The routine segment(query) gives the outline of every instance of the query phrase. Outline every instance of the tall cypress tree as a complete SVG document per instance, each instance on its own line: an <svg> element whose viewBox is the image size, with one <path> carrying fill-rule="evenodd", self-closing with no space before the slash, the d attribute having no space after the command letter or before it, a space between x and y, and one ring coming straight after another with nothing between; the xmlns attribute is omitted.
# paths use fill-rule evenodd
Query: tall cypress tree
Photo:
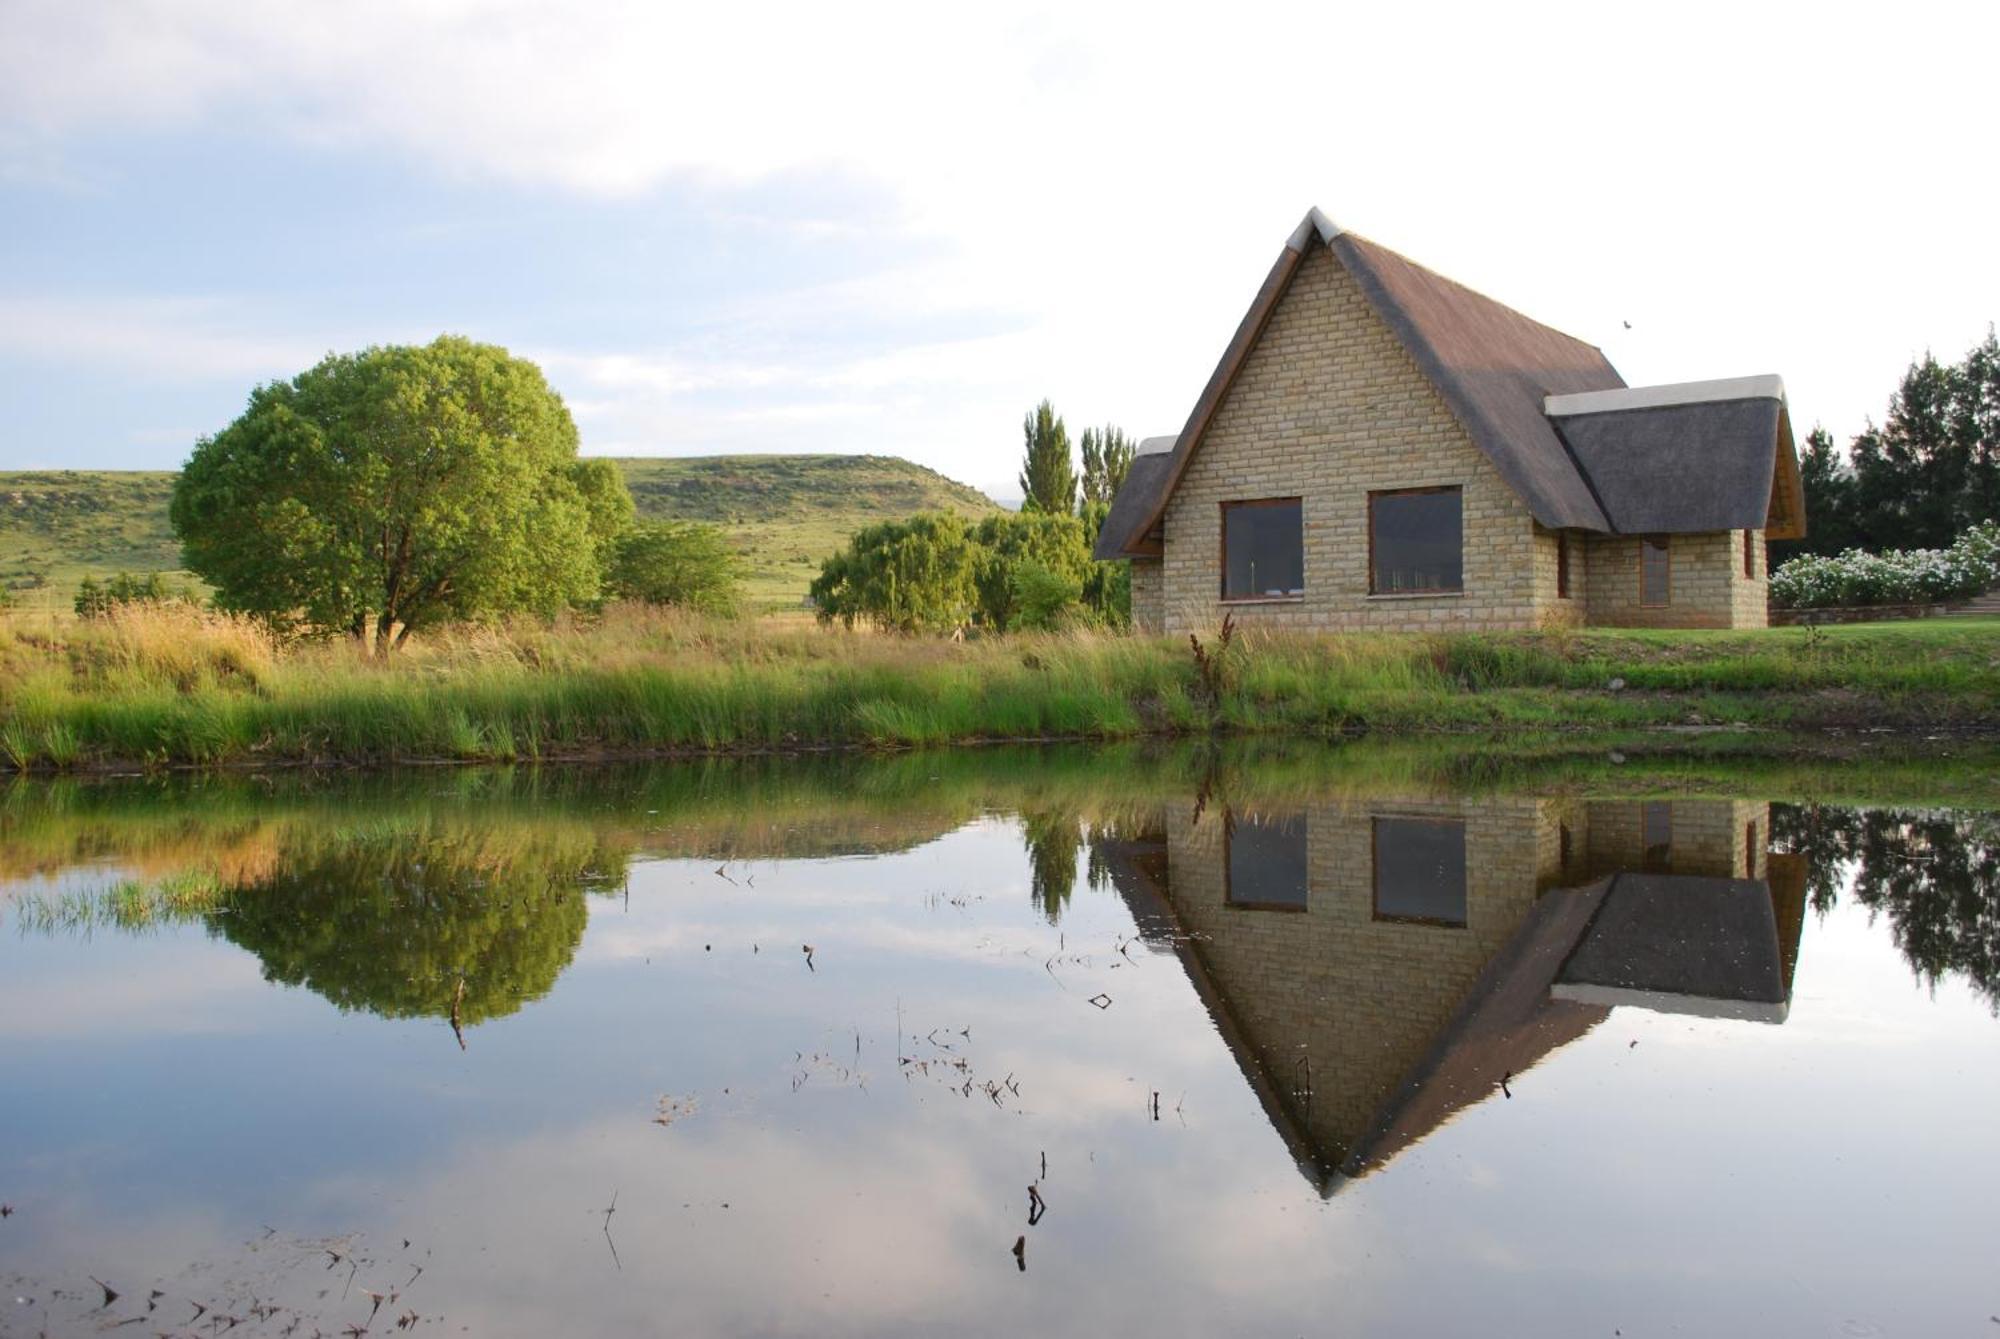
<svg viewBox="0 0 2000 1339"><path fill-rule="evenodd" d="M1019 482L1024 494L1023 509L1068 515L1076 508L1077 479L1066 426L1046 399L1024 417L1024 463Z"/></svg>
<svg viewBox="0 0 2000 1339"><path fill-rule="evenodd" d="M1101 429L1085 429L1080 442L1083 463L1082 492L1084 503L1108 503L1124 481L1136 451L1136 443L1115 425L1107 425Z"/></svg>

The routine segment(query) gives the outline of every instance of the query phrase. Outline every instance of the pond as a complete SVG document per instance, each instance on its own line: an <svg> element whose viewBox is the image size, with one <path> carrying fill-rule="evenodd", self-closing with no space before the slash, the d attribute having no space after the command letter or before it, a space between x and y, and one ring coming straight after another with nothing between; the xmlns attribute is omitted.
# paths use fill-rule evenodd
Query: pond
<svg viewBox="0 0 2000 1339"><path fill-rule="evenodd" d="M1990 1215L2000 1172L2000 816L1962 808L1806 804L1767 774L1506 776L1445 752L1006 750L565 770L16 783L0 810L0 1334L459 1334L2000 1334Z"/></svg>

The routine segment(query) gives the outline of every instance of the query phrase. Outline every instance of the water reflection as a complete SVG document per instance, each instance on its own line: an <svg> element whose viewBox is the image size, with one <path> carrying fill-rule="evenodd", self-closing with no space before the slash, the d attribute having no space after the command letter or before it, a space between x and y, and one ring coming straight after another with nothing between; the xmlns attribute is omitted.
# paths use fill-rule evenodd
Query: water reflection
<svg viewBox="0 0 2000 1339"><path fill-rule="evenodd" d="M622 882L630 847L608 834L564 828L477 827L458 822L427 821L340 831L290 830L278 844L268 868L227 887L204 917L211 932L257 955L267 980L309 988L345 1010L362 1010L386 1017L432 1016L469 1025L508 1014L547 994L576 953L587 923L586 892L614 889Z"/></svg>
<svg viewBox="0 0 2000 1339"><path fill-rule="evenodd" d="M1766 850L1771 806L1747 801L1592 802L1531 798L1325 803L1283 813L1169 801L1150 830L1096 835L1091 862L1126 901L1148 944L1177 956L1302 1170L1325 1193L1385 1165L1467 1105L1504 1091L1507 1082L1604 1021L1614 1006L1779 1023L1785 1020L1806 906L1806 861Z"/></svg>

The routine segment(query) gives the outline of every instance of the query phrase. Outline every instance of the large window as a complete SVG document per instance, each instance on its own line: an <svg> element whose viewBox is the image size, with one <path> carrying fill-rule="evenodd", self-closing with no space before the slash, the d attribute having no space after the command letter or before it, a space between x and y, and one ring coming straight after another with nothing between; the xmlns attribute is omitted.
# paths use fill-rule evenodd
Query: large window
<svg viewBox="0 0 2000 1339"><path fill-rule="evenodd" d="M1370 592L1376 595L1456 593L1463 589L1463 538L1461 489L1455 487L1374 493L1369 494Z"/></svg>
<svg viewBox="0 0 2000 1339"><path fill-rule="evenodd" d="M1304 815L1240 815L1228 814L1225 829L1226 861L1225 900L1232 906L1269 910L1305 911L1308 897L1307 826Z"/></svg>
<svg viewBox="0 0 2000 1339"><path fill-rule="evenodd" d="M1223 503L1222 508L1222 596L1224 600L1286 599L1303 597L1303 547L1301 499L1294 498Z"/></svg>
<svg viewBox="0 0 2000 1339"><path fill-rule="evenodd" d="M1640 605L1647 607L1661 607L1669 604L1671 592L1671 557L1668 538L1663 536L1645 538L1641 541L1640 564Z"/></svg>
<svg viewBox="0 0 2000 1339"><path fill-rule="evenodd" d="M1467 871L1464 822L1457 820L1381 817L1373 819L1373 913L1376 920L1459 926L1466 925Z"/></svg>

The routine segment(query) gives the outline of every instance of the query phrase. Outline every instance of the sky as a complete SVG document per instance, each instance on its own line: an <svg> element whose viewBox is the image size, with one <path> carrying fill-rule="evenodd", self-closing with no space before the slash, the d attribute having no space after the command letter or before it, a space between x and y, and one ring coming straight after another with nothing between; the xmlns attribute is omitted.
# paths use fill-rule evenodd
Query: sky
<svg viewBox="0 0 2000 1339"><path fill-rule="evenodd" d="M253 385L297 374L328 352L461 333L537 360L574 411L587 453L862 452L903 455L1004 498L1016 497L1023 413L1047 395L1072 428L1112 422L1140 436L1177 432L1264 274L1307 207L1603 349L1632 384L1775 372L1785 377L1795 422L1847 437L1881 415L1904 367L1927 349L1955 360L2000 317L2000 178L1989 166L2000 5L1634 5L700 5L527 0L100 0L0 0L0 468L171 468L238 413Z"/></svg>

